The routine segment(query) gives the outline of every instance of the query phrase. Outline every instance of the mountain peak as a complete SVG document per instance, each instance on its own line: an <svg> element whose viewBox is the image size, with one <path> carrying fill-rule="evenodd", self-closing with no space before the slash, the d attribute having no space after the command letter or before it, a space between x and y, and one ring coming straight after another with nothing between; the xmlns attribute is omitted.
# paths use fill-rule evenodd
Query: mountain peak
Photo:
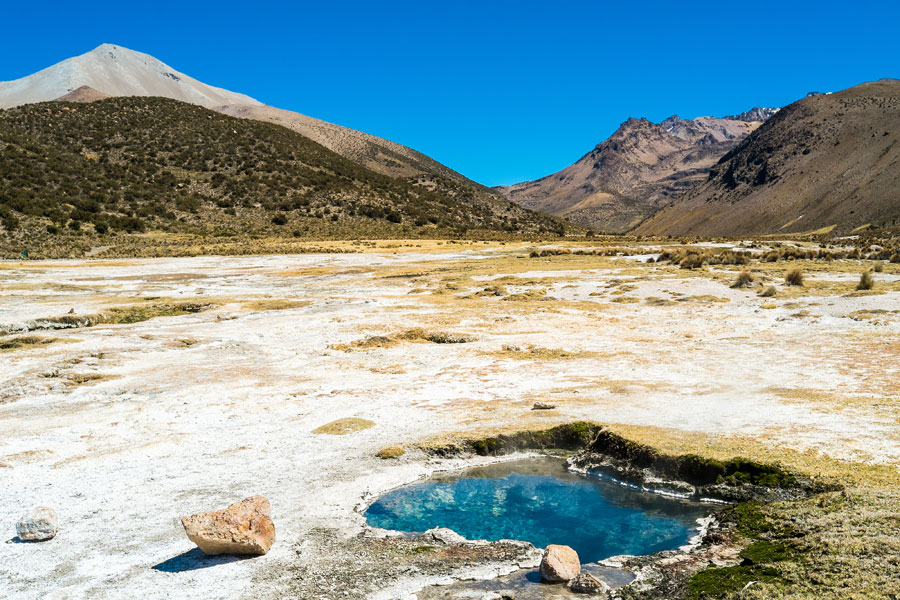
<svg viewBox="0 0 900 600"><path fill-rule="evenodd" d="M25 104L55 100L85 85L106 96L161 96L207 107L235 104L259 105L259 102L247 96L205 84L179 72L161 61L147 54L132 50L116 44L105 43L84 54L67 59L34 74L14 81L0 82L0 109Z"/></svg>
<svg viewBox="0 0 900 600"><path fill-rule="evenodd" d="M725 119L749 122L764 122L778 112L779 108L769 108L757 106L749 110L739 114L725 117Z"/></svg>

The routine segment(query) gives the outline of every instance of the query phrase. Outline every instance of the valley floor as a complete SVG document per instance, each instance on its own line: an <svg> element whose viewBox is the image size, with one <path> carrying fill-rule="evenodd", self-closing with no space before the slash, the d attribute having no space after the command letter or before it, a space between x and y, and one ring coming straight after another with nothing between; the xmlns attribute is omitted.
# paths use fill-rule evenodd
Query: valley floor
<svg viewBox="0 0 900 600"><path fill-rule="evenodd" d="M900 264L876 274L876 294L852 293L864 261L791 264L806 269L806 288L783 286L784 263L756 265L757 279L779 288L773 299L731 286L739 267L716 267L693 271L643 262L648 256L614 257L572 255L529 257L535 246L520 244L425 245L342 254L0 263L0 327L23 330L34 319L75 315L137 314L80 328L11 333L0 340L36 336L53 339L0 351L0 523L7 535L0 547L0 598L277 598L297 589L302 577L325 568L316 539L347 539L361 532L364 520L355 509L374 495L437 470L461 466L462 460L429 458L414 445L461 434L540 427L581 419L597 421L639 439L718 455L743 454L831 471L895 470L900 461ZM268 555L248 560L198 559L178 520L183 515L220 508L257 493L270 499L278 538ZM28 544L11 540L20 513L37 504L53 505L60 515L60 534L48 543ZM313 431L345 416L371 420L375 426L344 436ZM378 592L381 598L404 597L427 579L412 572ZM406 444L407 455L390 461L374 457L379 448ZM339 586L315 583L317 597L328 598ZM204 309L166 316L185 302ZM535 401L552 402L557 410L531 411Z"/></svg>

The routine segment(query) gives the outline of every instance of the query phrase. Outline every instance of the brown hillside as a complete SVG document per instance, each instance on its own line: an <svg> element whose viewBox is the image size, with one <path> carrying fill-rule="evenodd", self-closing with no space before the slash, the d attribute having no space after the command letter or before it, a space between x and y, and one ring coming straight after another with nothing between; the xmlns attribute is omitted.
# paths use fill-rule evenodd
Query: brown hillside
<svg viewBox="0 0 900 600"><path fill-rule="evenodd" d="M57 101L64 102L87 103L105 99L110 97L108 95L98 91L86 85L83 85L56 99Z"/></svg>
<svg viewBox="0 0 900 600"><path fill-rule="evenodd" d="M774 113L773 109L755 109L742 115L723 119L708 117L686 120L673 116L657 125L646 119L629 119L611 136L575 163L562 171L535 181L522 183L499 189L507 198L527 208L560 216L603 232L622 233L632 228L659 208L705 179L709 169L719 158L760 125L760 121Z"/></svg>
<svg viewBox="0 0 900 600"><path fill-rule="evenodd" d="M848 232L866 225L894 225L900 218L900 80L882 80L860 85L838 93L807 97L783 109L712 168L708 180L637 227L634 232L640 234L700 235L737 235L804 232L829 228L836 232Z"/></svg>

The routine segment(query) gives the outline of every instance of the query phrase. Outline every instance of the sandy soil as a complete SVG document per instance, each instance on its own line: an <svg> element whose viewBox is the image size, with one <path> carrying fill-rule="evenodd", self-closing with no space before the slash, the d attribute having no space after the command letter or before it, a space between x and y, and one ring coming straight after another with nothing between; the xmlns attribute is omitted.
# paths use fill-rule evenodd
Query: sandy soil
<svg viewBox="0 0 900 600"><path fill-rule="evenodd" d="M462 462L433 460L414 450L400 460L375 459L377 449L461 431L528 426L586 418L605 423L652 426L724 436L751 435L775 446L822 452L841 459L892 464L900 463L897 356L900 338L900 293L762 299L754 291L732 289L714 277L626 260L576 257L530 259L519 250L484 248L442 253L323 255L0 264L0 325L22 324L39 317L96 313L113 306L202 299L217 305L203 312L136 323L37 333L61 340L49 345L0 353L0 521L8 533L0 547L0 598L281 598L284 583L266 575L303 572L316 530L329 530L339 537L358 535L364 523L356 508L379 492ZM278 539L268 555L250 560L197 558L178 521L181 515L219 508L256 493L270 498ZM13 541L15 521L36 503L55 507L61 518L61 533L51 542L30 545ZM378 348L337 350L372 335L390 335L413 327L470 335L476 340L465 344L402 342ZM541 288L551 300L507 301L500 297L462 298L499 280L510 294ZM344 416L370 419L376 426L344 436L313 434L315 428ZM535 399L557 403L557 411L530 412ZM307 305L278 309L281 300L308 301ZM386 588L378 597L409 597ZM530 347L566 353L529 354ZM397 581L405 595L416 586Z"/></svg>

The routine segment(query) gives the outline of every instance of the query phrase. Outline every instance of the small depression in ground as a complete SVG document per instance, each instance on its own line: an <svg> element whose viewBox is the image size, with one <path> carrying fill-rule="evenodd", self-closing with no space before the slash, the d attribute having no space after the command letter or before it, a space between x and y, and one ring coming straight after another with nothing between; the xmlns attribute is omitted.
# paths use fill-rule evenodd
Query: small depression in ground
<svg viewBox="0 0 900 600"><path fill-rule="evenodd" d="M449 528L469 539L501 540L512 539L528 541L538 547L563 543L575 549L583 564L622 554L641 555L677 548L687 543L697 530L697 519L711 513L709 505L636 490L594 475L581 475L567 470L564 460L541 456L470 469L451 475L442 475L388 492L370 505L365 514L369 526L406 532L422 532L435 527Z"/></svg>

